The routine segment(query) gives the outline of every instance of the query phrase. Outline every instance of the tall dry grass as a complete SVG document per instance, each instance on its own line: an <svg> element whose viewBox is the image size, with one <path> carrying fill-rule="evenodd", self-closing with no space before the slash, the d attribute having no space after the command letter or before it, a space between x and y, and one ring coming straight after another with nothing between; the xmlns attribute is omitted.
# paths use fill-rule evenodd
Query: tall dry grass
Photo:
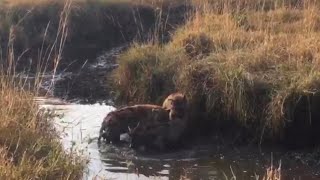
<svg viewBox="0 0 320 180"><path fill-rule="evenodd" d="M54 43L46 49L40 49L39 57L40 59L37 69L37 74L30 89L26 90L26 82L24 78L20 78L18 73L15 68L16 62L20 56L15 54L14 49L15 47L12 27L8 43L7 54L6 58L1 57L0 76L0 147L1 154L0 159L0 179L81 179L84 166L84 160L80 157L74 154L69 154L65 152L58 137L53 125L53 121L54 115L43 110L39 110L39 106L35 103L34 98L37 93L42 80L42 76L48 64L49 59L54 59L54 69L57 69L60 60L67 34L69 12L70 12L71 1L66 1L63 10L60 15L60 23Z"/></svg>
<svg viewBox="0 0 320 180"><path fill-rule="evenodd" d="M287 0L279 1L265 1L232 0L228 1L211 1L198 3L198 9L186 25L180 28L174 33L170 42L164 45L159 44L135 45L119 58L120 67L114 72L114 84L118 99L124 101L160 103L169 91L181 91L187 94L192 108L195 112L194 121L202 123L201 119L206 119L212 122L217 127L228 126L235 124L245 129L246 135L250 134L254 140L261 142L265 139L292 139L293 144L305 143L312 144L319 139L316 130L320 123L316 120L320 117L315 108L320 104L318 96L320 88L319 84L320 20L317 15L320 11L319 2L310 0L300 1Z"/></svg>
<svg viewBox="0 0 320 180"><path fill-rule="evenodd" d="M22 90L18 87L13 87L12 82L6 77L0 77L0 104L1 108L0 113L0 149L1 153L0 160L0 179L32 179L36 178L41 179L78 179L82 177L82 171L84 167L83 163L84 163L83 159L73 154L67 154L64 150L53 127L53 117L42 111L39 111L39 107L34 102L34 97L32 94Z"/></svg>

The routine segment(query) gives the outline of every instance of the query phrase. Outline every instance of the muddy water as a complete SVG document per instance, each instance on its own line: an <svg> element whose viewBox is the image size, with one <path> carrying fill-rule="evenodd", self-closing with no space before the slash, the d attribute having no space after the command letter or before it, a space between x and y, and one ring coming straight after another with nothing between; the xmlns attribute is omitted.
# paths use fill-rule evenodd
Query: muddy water
<svg viewBox="0 0 320 180"><path fill-rule="evenodd" d="M278 160L282 159L282 171L286 179L320 179L320 174L316 168L312 168L297 161L297 158L289 158L285 152L270 150L260 151L259 148L222 146L212 143L212 139L205 139L200 143L169 153L161 153L157 152L151 153L144 153L130 149L127 144L116 146L103 144L99 147L97 143L98 132L103 118L107 113L115 109L114 107L103 104L83 105L71 103L67 103L57 99L38 98L37 100L42 108L55 109L59 116L55 120L57 129L61 132L61 139L66 150L79 152L87 157L89 161L87 168L84 174L84 179L178 179L182 178L195 179L231 179L235 176L238 179L257 179L257 175L263 175L265 171L266 167L270 166L271 152L273 152L274 164L278 165Z"/></svg>

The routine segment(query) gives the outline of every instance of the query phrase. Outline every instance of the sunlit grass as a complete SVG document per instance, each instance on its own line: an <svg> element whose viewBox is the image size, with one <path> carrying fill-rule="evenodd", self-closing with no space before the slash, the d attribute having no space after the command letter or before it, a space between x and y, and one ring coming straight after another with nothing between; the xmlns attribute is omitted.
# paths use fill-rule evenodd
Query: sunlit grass
<svg viewBox="0 0 320 180"><path fill-rule="evenodd" d="M35 104L33 94L22 90L18 87L13 87L11 79L2 75L0 78L0 104L1 108L0 113L0 149L1 153L0 162L0 175L1 179L32 179L35 177L42 179L54 178L55 179L79 179L82 175L83 165L84 161L75 155L71 154L66 154L56 133L53 126L53 117L47 116L44 112L39 110L39 107Z"/></svg>
<svg viewBox="0 0 320 180"><path fill-rule="evenodd" d="M16 62L19 58L14 51L15 45L13 42L14 37L12 27L10 27L10 33L5 56L0 57L0 128L0 149L1 153L0 160L0 179L79 179L83 176L84 160L76 154L67 153L62 146L54 127L53 120L54 117L42 110L39 110L39 106L35 103L34 99L41 83L41 75L46 69L46 60L53 59L54 75L60 60L65 41L67 27L71 1L66 1L59 17L60 21L56 36L57 41L47 48L55 48L57 51L44 56L40 53L39 58L43 58L39 63L34 83L31 87L25 88L26 83L24 79L19 77L15 67ZM40 52L46 50L40 49Z"/></svg>
<svg viewBox="0 0 320 180"><path fill-rule="evenodd" d="M160 7L164 5L173 4L171 5L184 3L187 2L191 1L189 0L176 0L172 1L168 0L74 0L72 1L76 4L80 3L97 4L95 3L103 4L138 4L142 5ZM32 6L47 5L51 3L57 3L64 4L65 0L58 1L54 0L33 0L35 1L27 0L0 0L0 3L7 6L20 6L25 5Z"/></svg>

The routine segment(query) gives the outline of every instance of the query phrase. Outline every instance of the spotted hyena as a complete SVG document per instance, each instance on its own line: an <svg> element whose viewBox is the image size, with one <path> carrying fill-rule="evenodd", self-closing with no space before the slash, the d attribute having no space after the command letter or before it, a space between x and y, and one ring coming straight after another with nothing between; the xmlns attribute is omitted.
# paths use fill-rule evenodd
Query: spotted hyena
<svg viewBox="0 0 320 180"><path fill-rule="evenodd" d="M187 103L188 105L187 99L185 95L181 93L173 93L168 96L163 103L162 107L167 110L171 112L169 114L170 120L172 120L178 118L185 118L187 109Z"/></svg>

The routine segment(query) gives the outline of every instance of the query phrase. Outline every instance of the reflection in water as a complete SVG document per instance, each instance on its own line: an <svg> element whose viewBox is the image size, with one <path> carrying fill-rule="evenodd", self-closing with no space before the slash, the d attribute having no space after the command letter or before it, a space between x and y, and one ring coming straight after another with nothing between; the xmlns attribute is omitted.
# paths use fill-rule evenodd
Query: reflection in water
<svg viewBox="0 0 320 180"><path fill-rule="evenodd" d="M102 120L110 111L114 110L114 107L101 104L89 105L69 104L56 99L44 99L38 98L37 100L42 107L56 110L61 116L55 120L58 130L61 130L62 139L65 149L74 151L77 150L88 157L90 161L83 179L178 179L182 178L195 179L227 179L231 179L234 173L238 179L255 179L254 174L263 174L266 167L270 165L270 154L261 155L261 153L253 151L248 151L248 147L243 150L230 148L226 150L221 150L218 146L212 145L197 145L177 152L165 153L142 154L129 148L126 143L116 147L111 145L103 144L98 148L97 139L99 130ZM289 168L287 174L292 175L294 171L302 179L319 179L307 173L307 168L297 165L290 167L286 165L290 161L286 160L283 165Z"/></svg>

